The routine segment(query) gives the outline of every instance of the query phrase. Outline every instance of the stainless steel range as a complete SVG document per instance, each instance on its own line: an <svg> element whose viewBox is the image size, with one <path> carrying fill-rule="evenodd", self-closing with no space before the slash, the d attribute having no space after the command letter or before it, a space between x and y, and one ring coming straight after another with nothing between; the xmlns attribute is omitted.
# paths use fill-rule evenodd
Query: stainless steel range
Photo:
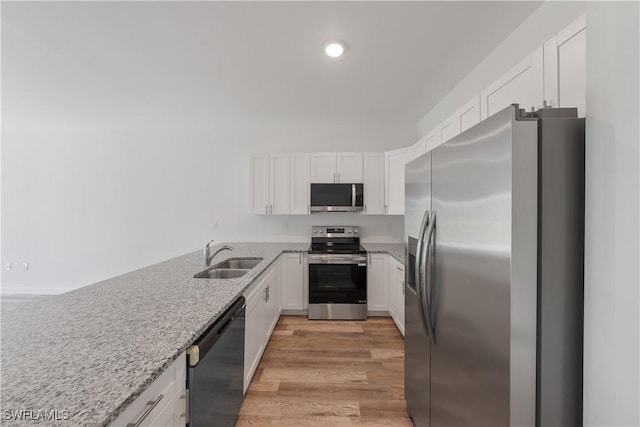
<svg viewBox="0 0 640 427"><path fill-rule="evenodd" d="M360 244L360 231L358 226L313 226L312 232L311 246L309 250L309 319L363 320L367 318L367 263L366 252Z"/></svg>

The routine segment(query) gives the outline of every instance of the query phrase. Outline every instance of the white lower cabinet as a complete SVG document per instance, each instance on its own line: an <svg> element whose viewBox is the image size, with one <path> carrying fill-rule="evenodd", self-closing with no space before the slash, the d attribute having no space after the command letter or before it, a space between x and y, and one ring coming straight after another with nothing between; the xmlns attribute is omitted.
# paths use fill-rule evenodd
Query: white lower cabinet
<svg viewBox="0 0 640 427"><path fill-rule="evenodd" d="M244 369L244 389L245 394L266 347L279 318L281 309L281 289L280 260L276 260L274 264L265 271L244 294L246 300L245 323L245 346Z"/></svg>
<svg viewBox="0 0 640 427"><path fill-rule="evenodd" d="M280 256L282 284L282 310L302 310L304 307L304 258L302 253L285 253Z"/></svg>
<svg viewBox="0 0 640 427"><path fill-rule="evenodd" d="M153 383L148 386L144 392L130 404L119 417L109 425L112 427L117 427L129 425L144 426L174 426L186 424L186 354L182 353Z"/></svg>
<svg viewBox="0 0 640 427"><path fill-rule="evenodd" d="M387 273L388 255L379 253L368 253L367 280L367 307L368 311L389 311L388 300Z"/></svg>
<svg viewBox="0 0 640 427"><path fill-rule="evenodd" d="M394 322L404 337L405 333L404 321L405 301L404 295L405 291L405 284L404 267L402 263L389 256L389 289L389 312Z"/></svg>

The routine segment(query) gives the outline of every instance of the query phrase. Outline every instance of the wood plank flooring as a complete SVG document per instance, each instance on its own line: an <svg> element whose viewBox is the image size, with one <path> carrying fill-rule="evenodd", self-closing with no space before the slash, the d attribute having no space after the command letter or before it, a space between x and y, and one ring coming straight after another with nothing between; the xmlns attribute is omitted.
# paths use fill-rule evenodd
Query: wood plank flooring
<svg viewBox="0 0 640 427"><path fill-rule="evenodd" d="M404 342L392 320L388 318L371 318L366 321L311 321L301 316L282 316L272 336L247 392L236 427L256 426L327 427L359 426L378 427L411 427L412 423L407 416L404 395Z"/></svg>

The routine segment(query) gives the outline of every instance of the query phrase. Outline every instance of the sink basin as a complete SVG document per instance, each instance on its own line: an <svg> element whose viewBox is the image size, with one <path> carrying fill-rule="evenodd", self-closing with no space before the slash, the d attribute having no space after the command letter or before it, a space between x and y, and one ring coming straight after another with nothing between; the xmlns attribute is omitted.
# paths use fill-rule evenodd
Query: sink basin
<svg viewBox="0 0 640 427"><path fill-rule="evenodd" d="M230 258L207 269L194 275L194 278L216 279L214 278L223 279L229 279L241 277L245 275L249 271L263 260L263 258Z"/></svg>
<svg viewBox="0 0 640 427"><path fill-rule="evenodd" d="M250 269L240 269L216 268L214 269L209 269L196 274L193 278L201 278L212 279L216 278L223 279L228 279L241 277L245 275Z"/></svg>
<svg viewBox="0 0 640 427"><path fill-rule="evenodd" d="M212 269L251 269L261 262L264 259L260 258L230 258L213 266Z"/></svg>

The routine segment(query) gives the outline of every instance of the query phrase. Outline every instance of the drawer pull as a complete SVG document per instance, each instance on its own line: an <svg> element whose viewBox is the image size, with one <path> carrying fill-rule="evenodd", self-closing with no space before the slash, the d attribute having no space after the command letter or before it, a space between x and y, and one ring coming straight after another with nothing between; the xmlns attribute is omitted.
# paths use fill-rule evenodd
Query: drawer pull
<svg viewBox="0 0 640 427"><path fill-rule="evenodd" d="M135 422L127 424L127 427L139 427L141 424L146 418L149 415L162 399L165 396L161 393L155 400L151 401L151 400L147 402L147 408L144 412Z"/></svg>

